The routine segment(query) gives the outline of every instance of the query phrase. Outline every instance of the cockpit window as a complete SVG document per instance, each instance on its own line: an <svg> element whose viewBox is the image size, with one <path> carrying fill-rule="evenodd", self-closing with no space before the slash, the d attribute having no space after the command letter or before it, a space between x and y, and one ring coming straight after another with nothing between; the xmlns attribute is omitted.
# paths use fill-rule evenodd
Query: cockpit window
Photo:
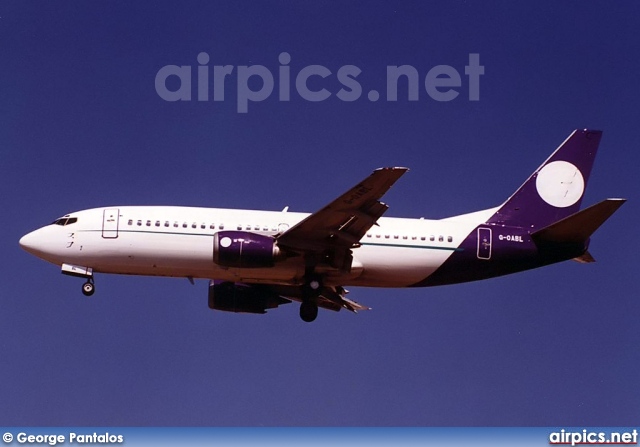
<svg viewBox="0 0 640 447"><path fill-rule="evenodd" d="M77 222L78 218L74 217L69 218L65 217L66 218L62 218L58 219L51 224L55 225L64 226L72 224Z"/></svg>

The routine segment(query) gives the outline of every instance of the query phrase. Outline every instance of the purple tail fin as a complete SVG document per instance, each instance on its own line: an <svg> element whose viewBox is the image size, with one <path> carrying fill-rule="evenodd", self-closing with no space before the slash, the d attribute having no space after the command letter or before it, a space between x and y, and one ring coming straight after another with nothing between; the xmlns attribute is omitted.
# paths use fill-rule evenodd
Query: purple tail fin
<svg viewBox="0 0 640 447"><path fill-rule="evenodd" d="M492 223L536 229L540 229L579 211L581 203L602 134L601 131L584 129L574 131L558 148L499 209L486 223Z"/></svg>

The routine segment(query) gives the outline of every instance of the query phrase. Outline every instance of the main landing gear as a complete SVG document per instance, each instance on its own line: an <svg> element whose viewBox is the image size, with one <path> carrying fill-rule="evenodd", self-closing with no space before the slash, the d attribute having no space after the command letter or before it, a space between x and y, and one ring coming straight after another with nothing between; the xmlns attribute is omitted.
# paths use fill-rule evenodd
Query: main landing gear
<svg viewBox="0 0 640 447"><path fill-rule="evenodd" d="M304 300L300 307L300 317L303 321L308 322L312 322L316 319L318 312L318 307L315 302Z"/></svg>
<svg viewBox="0 0 640 447"><path fill-rule="evenodd" d="M318 312L317 298L320 294L322 290L322 277L314 273L310 273L306 275L305 281L302 287L302 303L300 307L300 318L306 322L312 322L317 318Z"/></svg>

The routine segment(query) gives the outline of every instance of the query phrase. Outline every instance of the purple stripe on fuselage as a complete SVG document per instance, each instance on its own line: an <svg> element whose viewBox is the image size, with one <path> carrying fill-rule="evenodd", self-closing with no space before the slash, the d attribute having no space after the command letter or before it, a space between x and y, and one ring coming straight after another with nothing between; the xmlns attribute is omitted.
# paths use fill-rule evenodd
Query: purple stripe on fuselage
<svg viewBox="0 0 640 447"><path fill-rule="evenodd" d="M475 228L465 239L460 246L462 250L454 252L433 274L411 287L420 287L442 285L473 281L500 276L564 261L582 255L587 249L588 241L584 244L558 244L539 247L533 242L528 231L520 227L516 227L491 224L484 224ZM486 239L488 233L492 235Z"/></svg>

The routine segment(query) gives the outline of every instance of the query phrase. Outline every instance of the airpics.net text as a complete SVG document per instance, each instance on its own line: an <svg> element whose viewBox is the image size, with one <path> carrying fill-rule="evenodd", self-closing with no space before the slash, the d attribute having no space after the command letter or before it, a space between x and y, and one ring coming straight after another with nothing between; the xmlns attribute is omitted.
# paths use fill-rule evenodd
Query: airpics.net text
<svg viewBox="0 0 640 447"><path fill-rule="evenodd" d="M155 88L159 97L166 101L191 101L194 97L199 101L225 101L225 85L231 89L235 77L237 113L248 113L249 102L260 102L269 99L277 86L277 100L286 102L292 99L292 85L299 97L310 102L324 101L333 96L344 102L358 101L363 95L363 87L358 78L363 71L355 65L342 65L334 72L322 65L307 65L292 73L291 56L288 52L279 53L277 77L264 65L209 65L210 57L205 51L197 55L197 70L193 70L191 65L166 65L159 69L155 77ZM447 102L458 98L463 87L463 77L455 67L448 65L437 65L428 70L422 79L417 69L410 65L387 65L386 70L386 90L384 98L389 102L399 101L398 91L400 83L408 101L420 101L421 82L428 97L437 102ZM480 76L485 74L485 67L480 64L480 54L470 53L464 71L468 87L468 101L480 101ZM381 95L377 89L370 89L365 96L371 103L381 99ZM334 94L328 89L337 85L340 89Z"/></svg>

